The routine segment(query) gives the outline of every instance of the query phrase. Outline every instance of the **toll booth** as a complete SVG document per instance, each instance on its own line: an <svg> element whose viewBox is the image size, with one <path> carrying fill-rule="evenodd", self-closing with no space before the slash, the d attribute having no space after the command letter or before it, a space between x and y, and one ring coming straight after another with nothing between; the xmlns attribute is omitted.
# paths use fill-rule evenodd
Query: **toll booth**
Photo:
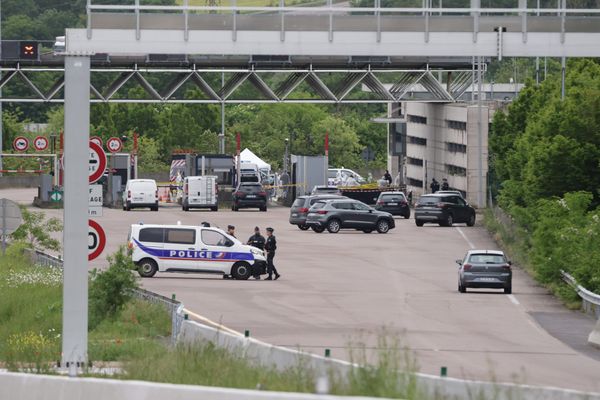
<svg viewBox="0 0 600 400"><path fill-rule="evenodd" d="M285 196L293 201L298 196L310 194L314 186L319 185L327 185L327 175L328 165L326 156L313 156L291 155L291 186L288 192L291 196Z"/></svg>

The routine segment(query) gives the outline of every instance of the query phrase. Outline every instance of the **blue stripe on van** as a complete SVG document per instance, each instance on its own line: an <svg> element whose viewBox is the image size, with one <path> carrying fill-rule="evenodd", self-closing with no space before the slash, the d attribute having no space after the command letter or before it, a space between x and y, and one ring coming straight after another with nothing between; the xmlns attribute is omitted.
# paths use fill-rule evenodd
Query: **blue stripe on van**
<svg viewBox="0 0 600 400"><path fill-rule="evenodd" d="M208 251L186 250L162 249L157 249L145 246L135 239L133 239L136 245L143 251L148 254L161 259L168 259L175 260L179 259L184 260L203 260L226 261L231 261L233 262L242 260L247 261L253 261L254 259L253 255L249 252L222 252Z"/></svg>

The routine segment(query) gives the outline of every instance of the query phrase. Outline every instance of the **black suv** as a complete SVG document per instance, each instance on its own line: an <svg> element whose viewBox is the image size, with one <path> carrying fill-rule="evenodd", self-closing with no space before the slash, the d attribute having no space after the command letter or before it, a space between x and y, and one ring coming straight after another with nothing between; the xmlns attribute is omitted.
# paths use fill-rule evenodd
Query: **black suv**
<svg viewBox="0 0 600 400"><path fill-rule="evenodd" d="M337 200L319 200L310 208L306 220L306 224L316 232L321 233L326 229L331 233L337 233L341 229L352 229L361 230L366 233L371 233L374 229L381 233L386 233L391 229L395 228L395 223L392 215L386 212L378 211L359 201L350 199L339 199Z"/></svg>
<svg viewBox="0 0 600 400"><path fill-rule="evenodd" d="M429 194L421 196L415 208L414 216L416 225L420 227L427 222L437 223L441 226L451 226L455 223L465 223L469 226L474 226L476 217L475 211L461 196L454 194Z"/></svg>
<svg viewBox="0 0 600 400"><path fill-rule="evenodd" d="M293 225L297 225L301 230L308 230L310 226L306 225L306 220L309 209L319 200L342 199L347 199L343 196L333 195L328 195L322 194L320 195L300 196L296 198L294 202L291 207L290 212L289 222Z"/></svg>
<svg viewBox="0 0 600 400"><path fill-rule="evenodd" d="M260 209L260 211L267 211L267 192L265 191L260 183L248 182L241 182L233 194L232 210L237 211L241 208L252 208L256 207Z"/></svg>

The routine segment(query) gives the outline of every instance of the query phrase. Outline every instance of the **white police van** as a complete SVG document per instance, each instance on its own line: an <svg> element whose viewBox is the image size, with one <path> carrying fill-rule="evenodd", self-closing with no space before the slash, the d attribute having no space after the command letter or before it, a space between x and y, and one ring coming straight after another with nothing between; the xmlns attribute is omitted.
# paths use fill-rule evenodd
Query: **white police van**
<svg viewBox="0 0 600 400"><path fill-rule="evenodd" d="M128 240L128 246L133 261L138 267L138 273L143 277L152 277L158 272L187 272L221 274L225 276L231 276L235 279L245 280L252 276L266 273L266 259L263 251L254 247L243 244L238 240L220 229L213 227L178 225L132 224Z"/></svg>

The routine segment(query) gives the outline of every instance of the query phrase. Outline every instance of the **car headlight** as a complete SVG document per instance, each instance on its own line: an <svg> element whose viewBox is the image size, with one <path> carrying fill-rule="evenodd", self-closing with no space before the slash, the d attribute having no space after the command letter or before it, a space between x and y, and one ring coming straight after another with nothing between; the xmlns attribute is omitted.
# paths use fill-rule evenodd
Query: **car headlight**
<svg viewBox="0 0 600 400"><path fill-rule="evenodd" d="M251 248L250 250L253 255L257 255L264 256L264 254L262 250L255 248Z"/></svg>

